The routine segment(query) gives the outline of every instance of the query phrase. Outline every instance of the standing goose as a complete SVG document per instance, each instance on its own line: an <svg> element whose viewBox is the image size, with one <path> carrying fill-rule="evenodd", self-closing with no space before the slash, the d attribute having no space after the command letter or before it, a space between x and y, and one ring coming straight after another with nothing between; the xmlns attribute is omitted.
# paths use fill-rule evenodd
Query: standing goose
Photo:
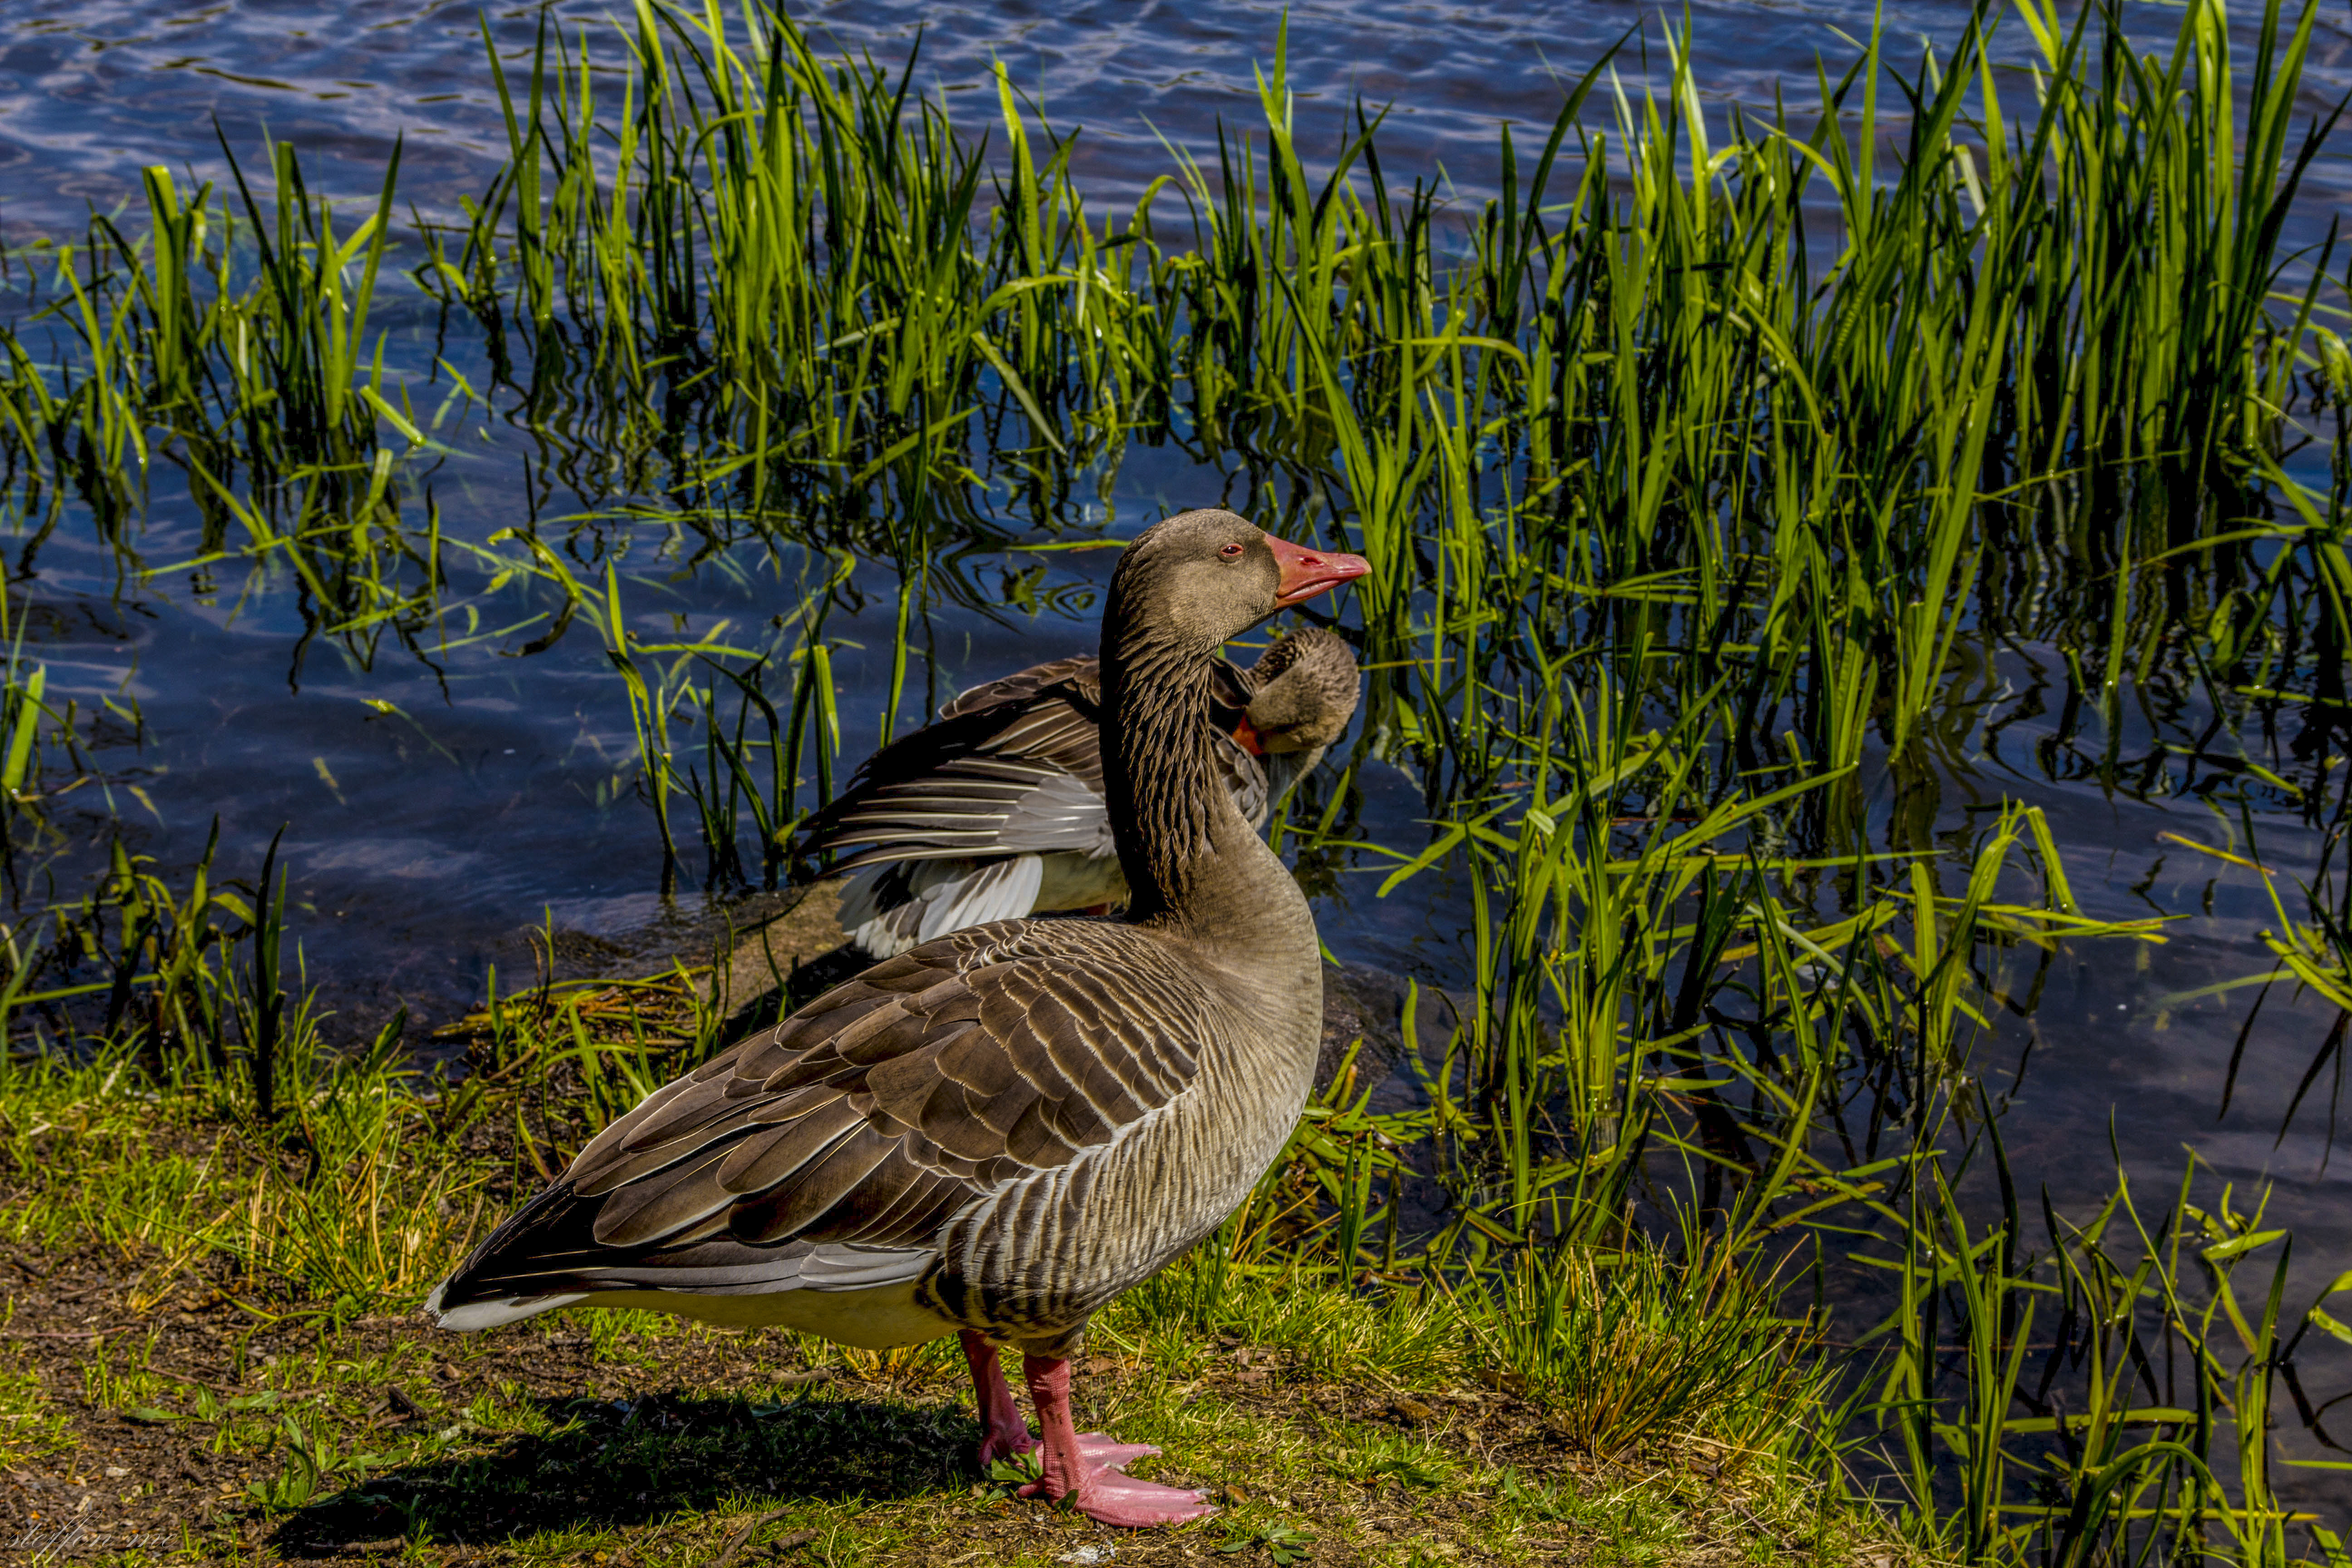
<svg viewBox="0 0 2352 1568"><path fill-rule="evenodd" d="M844 893L840 924L866 952L884 958L963 927L1038 912L1107 909L1128 900L1104 796L1098 660L1086 657L1056 660L968 690L943 708L940 721L888 745L864 763L849 788L804 828L799 853L835 852L839 870L865 870ZM1248 671L1219 670L1241 707L1213 703L1212 753L1218 774L1255 831L1262 831L1273 808L1345 731L1357 707L1359 678L1352 651L1336 632L1310 627L1276 640Z"/></svg>
<svg viewBox="0 0 2352 1568"><path fill-rule="evenodd" d="M1319 944L1306 899L1217 781L1210 753L1218 647L1251 625L1370 570L1360 557L1306 552L1219 510L1169 518L1128 546L1111 580L1101 659L1105 793L1131 903L1123 920L1009 920L959 931L884 962L661 1089L595 1137L554 1183L497 1229L425 1302L446 1329L479 1330L575 1303L662 1309L723 1323L784 1325L877 1350L960 1333L974 1379L986 1462L1034 1447L1004 1381L993 1342L1019 1346L1042 1436L1041 1478L1024 1493L1065 1500L1101 1522L1136 1526L1181 1522L1210 1512L1199 1493L1132 1479L1123 1466L1155 1450L1075 1431L1067 1365L1091 1315L1222 1223L1280 1152L1307 1095L1322 1022Z"/></svg>

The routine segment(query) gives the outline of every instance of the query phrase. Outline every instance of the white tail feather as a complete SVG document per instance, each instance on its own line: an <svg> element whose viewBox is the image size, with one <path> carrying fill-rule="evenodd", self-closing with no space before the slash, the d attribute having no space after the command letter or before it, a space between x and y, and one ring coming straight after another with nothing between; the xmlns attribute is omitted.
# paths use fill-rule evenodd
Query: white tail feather
<svg viewBox="0 0 2352 1568"><path fill-rule="evenodd" d="M437 1287L425 1303L425 1310L435 1315L438 1328L459 1332L478 1331L508 1324L586 1300L584 1292L477 1301L445 1310L441 1305L442 1287Z"/></svg>

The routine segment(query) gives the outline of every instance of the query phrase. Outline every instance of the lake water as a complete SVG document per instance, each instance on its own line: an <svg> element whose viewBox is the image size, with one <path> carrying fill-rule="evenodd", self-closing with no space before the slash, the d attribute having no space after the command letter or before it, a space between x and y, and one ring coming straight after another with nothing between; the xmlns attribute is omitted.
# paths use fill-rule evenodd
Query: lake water
<svg viewBox="0 0 2352 1568"><path fill-rule="evenodd" d="M68 526L12 563L51 693L137 704L146 724L98 752L110 779L153 803L123 806L142 848L169 872L191 864L217 817L223 868L247 875L283 826L310 976L354 1034L400 1005L443 1018L478 1000L489 967L528 963L517 930L544 918L582 931L625 934L662 918L661 849L646 806L611 785L632 741L627 704L592 633L526 659L481 643L425 662L389 645L364 662L329 638L311 639L289 584L204 591L182 572L121 587L116 552ZM2273 1215L2296 1227L2299 1277L2352 1268L2352 1150L2331 1151L2326 1081L2281 1138L2285 1106L2335 1013L2275 987L2247 1038L2235 1103L2221 1116L2221 1082L2252 994L2179 1003L2177 995L2269 967L2258 932L2275 922L2260 877L2168 839L2225 843L2230 826L2187 788L2194 763L2163 761L2134 788L2105 786L2046 718L2018 717L1944 779L1938 826L1980 824L1976 805L2009 795L2048 810L2089 915L2180 915L2163 947L2068 949L2053 961L2032 1018L2002 1017L1978 1060L2008 1110L2011 1164L2064 1203L2106 1187L2111 1124L2136 1175L2160 1191L2191 1147L2231 1178L2276 1184ZM929 5L864 0L801 12L821 37L896 61L925 27L916 78L978 127L994 112L985 72L999 58L1059 126L1084 126L1076 167L1084 189L1122 205L1168 166L1162 142L1213 151L1216 121L1255 117L1252 61L1270 59L1284 11L1304 124L1333 134L1354 95L1396 103L1382 146L1391 169L1441 170L1466 204L1491 180L1498 121L1538 141L1570 78L1628 30L1647 25L1649 54L1622 62L1629 82L1664 75L1655 14L1630 5ZM0 25L0 237L16 245L135 198L142 164L225 173L213 124L244 157L266 134L297 142L317 189L372 197L396 136L404 138L403 200L441 214L483 185L505 147L472 0L187 4L155 0L16 6ZM1810 101L1814 57L1843 63L1871 24L1867 5L1824 2L1695 7L1697 79L1716 107ZM1466 905L1440 880L1383 903L1371 864L1345 870L1318 912L1341 956L1451 984L1465 972ZM942 697L968 680L1093 646L1084 619L943 612L933 618L910 697ZM496 426L445 465L435 482L447 529L472 536L571 504L541 486L521 433ZM793 585L772 574L663 570L630 600L631 623L650 633L758 626L789 600ZM862 646L838 661L851 763L877 737L892 640L891 584L867 569L868 608L828 626ZM1118 534L1220 492L1221 479L1165 453L1131 452L1098 519ZM2352 87L2352 18L2336 5L2321 19L2305 108L2321 112ZM1391 768L1362 773L1373 837L1414 842L1421 791ZM196 552L194 509L162 486L136 548L150 567ZM2264 861L2284 877L2314 873L2317 836L2284 810L2257 819ZM2011 716L2063 660L2027 646L1983 658ZM2295 232L2322 234L2352 182L2341 139L2318 163ZM1952 42L1966 7L1914 3L1885 7L1888 33ZM2127 702L2124 752L2147 757L2201 727L2193 711L2156 725ZM529 6L489 20L500 53L528 52L541 12ZM394 298L377 323L423 341L432 316ZM1053 556L1052 581L1099 579L1107 555ZM606 4L553 5L555 18L604 33ZM2150 38L2170 36L2177 10L2136 8ZM2026 41L2012 23L2003 58L2021 58ZM102 816L67 817L95 836Z"/></svg>

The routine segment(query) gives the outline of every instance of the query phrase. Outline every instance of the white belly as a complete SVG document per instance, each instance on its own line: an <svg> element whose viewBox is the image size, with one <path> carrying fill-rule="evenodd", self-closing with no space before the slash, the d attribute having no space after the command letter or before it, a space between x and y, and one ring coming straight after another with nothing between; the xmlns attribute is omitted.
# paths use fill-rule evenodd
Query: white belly
<svg viewBox="0 0 2352 1568"><path fill-rule="evenodd" d="M662 1311L730 1327L788 1326L857 1349L880 1350L924 1342L957 1332L961 1325L916 1303L914 1279L843 1289L793 1289L719 1294L648 1289L608 1290L470 1303L443 1313L435 1300L426 1303L444 1329L476 1332L558 1310L628 1308Z"/></svg>
<svg viewBox="0 0 2352 1568"><path fill-rule="evenodd" d="M880 1350L925 1342L957 1332L960 1325L917 1303L913 1281L856 1289L824 1290L805 1289L725 1295L646 1290L598 1291L575 1298L571 1304L583 1308L632 1308L663 1311L726 1326L743 1327L781 1326L811 1332L838 1343L866 1350Z"/></svg>

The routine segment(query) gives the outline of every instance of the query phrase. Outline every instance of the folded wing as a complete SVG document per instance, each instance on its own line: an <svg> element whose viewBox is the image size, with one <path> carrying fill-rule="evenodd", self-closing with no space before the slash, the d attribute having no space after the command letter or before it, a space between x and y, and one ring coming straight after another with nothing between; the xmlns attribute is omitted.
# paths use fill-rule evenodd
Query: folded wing
<svg viewBox="0 0 2352 1568"><path fill-rule="evenodd" d="M1194 1079L1192 1047L1208 1030L1199 987L1177 971L1166 950L1118 926L1055 922L1048 942L1027 922L964 931L878 965L659 1090L595 1137L553 1185L490 1237L442 1289L436 1304L651 1287L703 1293L849 1288L918 1276L938 1265L950 1222L974 1202L1043 1177L1168 1107Z"/></svg>

